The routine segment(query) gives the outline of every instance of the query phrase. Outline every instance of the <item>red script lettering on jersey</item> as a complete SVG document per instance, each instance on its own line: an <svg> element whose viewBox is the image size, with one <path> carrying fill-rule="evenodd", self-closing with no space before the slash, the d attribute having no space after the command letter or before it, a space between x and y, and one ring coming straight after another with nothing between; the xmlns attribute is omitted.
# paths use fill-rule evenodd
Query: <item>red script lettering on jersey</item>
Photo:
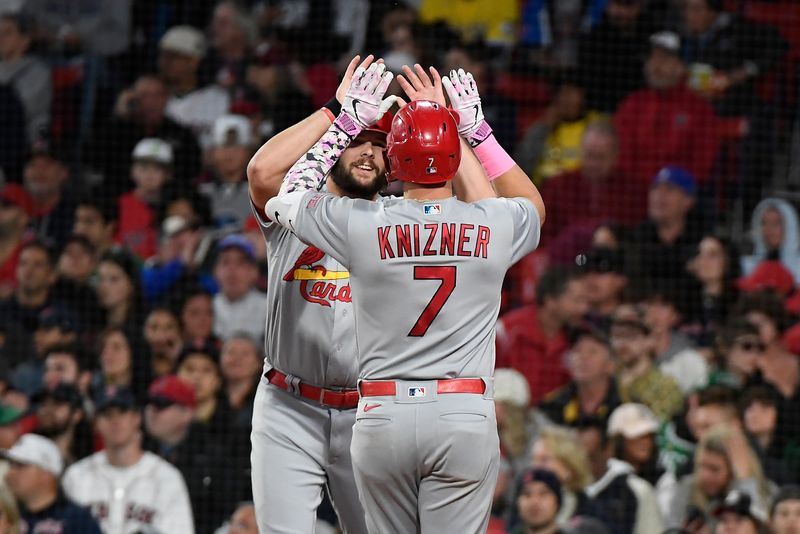
<svg viewBox="0 0 800 534"><path fill-rule="evenodd" d="M398 257L442 256L455 256L487 258L491 232L489 227L481 225L476 226L468 223L437 223L433 224L408 224L379 227L377 233L379 254L382 260L391 259Z"/></svg>

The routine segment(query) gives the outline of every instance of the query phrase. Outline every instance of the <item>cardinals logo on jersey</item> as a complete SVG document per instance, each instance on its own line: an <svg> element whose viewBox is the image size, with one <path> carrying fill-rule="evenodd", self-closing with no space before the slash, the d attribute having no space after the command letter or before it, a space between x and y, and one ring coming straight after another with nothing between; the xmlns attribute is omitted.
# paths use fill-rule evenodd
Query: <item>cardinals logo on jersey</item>
<svg viewBox="0 0 800 534"><path fill-rule="evenodd" d="M331 280L349 279L349 271L330 271L321 265L315 265L325 257L325 253L313 246L308 246L300 255L290 270L283 276L283 280L288 282L299 281L301 296L309 302L323 306L330 307L332 302L337 301L351 303L350 284L338 287Z"/></svg>

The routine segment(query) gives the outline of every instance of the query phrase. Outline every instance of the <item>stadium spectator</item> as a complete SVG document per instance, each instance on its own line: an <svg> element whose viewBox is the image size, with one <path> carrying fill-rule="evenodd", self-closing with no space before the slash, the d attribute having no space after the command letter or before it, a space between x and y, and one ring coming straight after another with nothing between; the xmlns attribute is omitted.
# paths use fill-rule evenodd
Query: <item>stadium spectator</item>
<svg viewBox="0 0 800 534"><path fill-rule="evenodd" d="M672 32L660 32L650 37L651 51L645 65L647 87L631 94L620 104L615 116L615 123L618 129L620 141L620 170L632 179L647 182L665 165L678 165L684 167L703 184L709 177L717 154L718 138L716 131L717 120L709 103L685 87L686 67L680 57L680 38Z"/></svg>
<svg viewBox="0 0 800 534"><path fill-rule="evenodd" d="M145 428L149 438L146 448L157 454L177 467L185 479L191 500L195 526L197 534L211 534L226 518L235 504L242 500L242 493L247 491L245 479L232 468L231 451L193 424L195 418L196 400L193 387L173 375L158 378L149 388L148 402L145 411Z"/></svg>
<svg viewBox="0 0 800 534"><path fill-rule="evenodd" d="M85 361L82 353L75 345L69 344L51 346L45 356L42 383L46 389L52 389L60 383L70 385L77 388L82 398L86 397L91 379L91 373L85 369Z"/></svg>
<svg viewBox="0 0 800 534"><path fill-rule="evenodd" d="M530 394L527 382L524 376L514 369L502 368L496 368L494 376L495 382L495 409L502 456L507 465L514 471L518 471L517 467L521 460L527 463L527 459L523 458L528 449L532 427L529 415ZM514 480L512 471L510 481L502 481L506 485ZM500 477L504 476L506 470L501 469Z"/></svg>
<svg viewBox="0 0 800 534"><path fill-rule="evenodd" d="M770 517L770 527L775 534L793 534L800 531L800 487L794 485L790 485L781 488L772 503Z"/></svg>
<svg viewBox="0 0 800 534"><path fill-rule="evenodd" d="M701 439L695 454L694 472L681 478L670 499L668 522L669 526L677 527L694 514L699 514L707 525L715 525L713 514L718 505L722 503L729 492L736 490L746 494L751 498L756 516L762 520L766 520L769 503L777 488L765 478L760 464L741 429L723 424L711 428Z"/></svg>
<svg viewBox="0 0 800 534"><path fill-rule="evenodd" d="M152 375L150 359L147 346L137 333L128 331L120 327L110 327L99 334L97 344L97 351L99 359L99 368L94 374L91 385L92 397L96 397L109 386L132 389L139 399L143 399Z"/></svg>
<svg viewBox="0 0 800 534"><path fill-rule="evenodd" d="M185 482L176 468L156 455L142 449L141 416L133 392L111 386L97 399L95 423L105 448L70 466L65 472L62 483L67 496L78 504L89 507L104 532L124 532L149 529L161 532L192 532L194 528L191 507Z"/></svg>
<svg viewBox="0 0 800 534"><path fill-rule="evenodd" d="M133 256L123 249L109 251L101 258L98 266L97 289L100 304L106 314L106 326L126 326L138 332L144 320L145 306L138 267Z"/></svg>
<svg viewBox="0 0 800 534"><path fill-rule="evenodd" d="M61 245L70 232L73 224L75 204L68 186L70 173L68 156L61 147L55 146L53 140L41 137L33 143L30 158L25 165L23 177L25 190L31 201L30 226L37 236L52 246Z"/></svg>
<svg viewBox="0 0 800 534"><path fill-rule="evenodd" d="M512 368L520 372L528 381L531 403L536 404L546 395L567 382L568 378L564 363L564 354L569 346L567 332L569 328L579 325L588 308L583 277L577 272L554 268L546 272L538 281L535 304L516 309L503 315L497 323L496 334L496 368Z"/></svg>
<svg viewBox="0 0 800 534"><path fill-rule="evenodd" d="M214 326L214 302L212 296L201 288L194 288L186 291L180 304L180 321L185 343L197 346L203 346L207 344L216 345L217 339L213 332Z"/></svg>
<svg viewBox="0 0 800 534"><path fill-rule="evenodd" d="M515 505L520 524L510 530L510 534L527 534L531 533L552 534L559 534L564 532L558 527L557 518L562 506L562 489L560 481L554 473L540 468L529 468L522 473L517 482Z"/></svg>
<svg viewBox="0 0 800 534"><path fill-rule="evenodd" d="M59 450L55 443L44 437L33 434L26 434L20 438L12 448L0 454L11 463L6 478L6 483L20 505L22 532L59 532L65 534L101 534L100 528L88 510L77 505L66 498L60 490L59 480L64 464Z"/></svg>
<svg viewBox="0 0 800 534"><path fill-rule="evenodd" d="M119 198L119 220L115 240L144 259L153 256L156 252L158 230L157 229L156 214L165 201L173 174L174 157L172 148L166 140L155 138L145 138L137 143L131 155L132 166L129 173L135 185L133 189Z"/></svg>
<svg viewBox="0 0 800 534"><path fill-rule="evenodd" d="M88 195L79 200L75 212L75 219L72 233L86 238L94 248L96 260L100 258L111 249L117 229L119 219L117 206L96 193Z"/></svg>
<svg viewBox="0 0 800 534"><path fill-rule="evenodd" d="M522 168L526 170L537 184L544 183L553 177L566 172L576 171L581 166L581 140L589 124L600 119L601 115L588 109L585 104L586 89L576 73L566 72L554 81L554 94L552 100L539 120L530 126L515 150L515 159Z"/></svg>
<svg viewBox="0 0 800 534"><path fill-rule="evenodd" d="M172 374L175 370L177 361L183 347L182 334L178 318L170 308L163 306L158 306L150 310L144 323L143 331L145 340L149 347L152 360L152 369L154 376L161 376Z"/></svg>
<svg viewBox="0 0 800 534"><path fill-rule="evenodd" d="M585 276L587 296L589 307L588 317L590 322L603 329L607 329L614 311L623 299L623 295L629 283L629 278L624 268L623 251L604 247L597 247L589 250L586 255L577 257L579 264L585 260L582 266L586 274Z"/></svg>
<svg viewBox="0 0 800 534"><path fill-rule="evenodd" d="M83 398L75 385L59 383L52 387L44 387L32 398L32 402L37 405L36 412L37 425L36 432L52 440L58 447L64 460L67 465L91 453L93 445L91 424L87 417L83 404Z"/></svg>
<svg viewBox="0 0 800 534"><path fill-rule="evenodd" d="M209 26L211 49L206 58L206 66L210 81L214 81L232 93L243 85L246 74L246 68L251 58L251 54L256 37L256 28L244 7L232 0L223 0L216 5Z"/></svg>
<svg viewBox="0 0 800 534"><path fill-rule="evenodd" d="M644 290L644 302L645 322L650 331L649 335L655 356L655 364L663 374L674 380L684 394L704 387L708 384L709 370L708 363L703 355L695 349L691 339L678 330L683 318L688 313L681 311L688 308L686 293L666 286L659 287L655 284Z"/></svg>
<svg viewBox="0 0 800 534"><path fill-rule="evenodd" d="M253 138L250 122L243 115L224 115L217 118L213 125L212 144L212 181L201 185L200 190L209 199L215 226L222 230L241 230L246 219L249 215L251 202L249 197L246 170L250 159L253 154Z"/></svg>
<svg viewBox="0 0 800 534"><path fill-rule="evenodd" d="M234 333L226 339L222 346L220 362L221 371L228 403L233 411L232 424L237 427L249 429L252 418L252 409L257 385L261 377L263 364L263 355L258 343L247 334L243 333Z"/></svg>
<svg viewBox="0 0 800 534"><path fill-rule="evenodd" d="M258 534L258 528L255 513L255 508L252 502L247 502L239 505L231 516L230 523L227 534Z"/></svg>
<svg viewBox="0 0 800 534"><path fill-rule="evenodd" d="M579 69L591 82L587 87L587 98L591 108L608 113L613 113L619 104L626 96L644 85L643 70L643 58L647 55L649 38L652 33L660 28L655 27L647 12L647 2L640 0L611 0L606 3L602 20L580 39L578 54Z"/></svg>
<svg viewBox="0 0 800 534"><path fill-rule="evenodd" d="M28 138L31 143L49 126L49 117L53 91L50 70L44 62L29 53L33 42L33 20L27 14L6 12L0 18L0 83L13 87L24 106Z"/></svg>
<svg viewBox="0 0 800 534"><path fill-rule="evenodd" d="M621 399L627 403L641 403L654 413L659 420L669 420L683 408L683 396L681 390L673 379L660 371L653 363L653 344L649 335L650 331L644 320L644 313L635 305L623 304L616 309L612 319L610 334L611 345L618 362L617 381Z"/></svg>
<svg viewBox="0 0 800 534"><path fill-rule="evenodd" d="M112 117L97 130L87 152L91 157L91 165L102 173L104 192L112 198L129 189L129 172L131 168L131 155L136 144L144 138L156 138L165 140L170 144L174 157L175 181L177 186L185 187L197 176L200 166L200 152L193 133L166 116L166 107L169 96L168 89L160 78L151 74L141 74L131 88L123 90L117 98Z"/></svg>
<svg viewBox="0 0 800 534"><path fill-rule="evenodd" d="M242 234L233 234L221 239L216 246L217 256L214 267L214 276L221 290L213 298L214 322L214 334L223 339L237 331L243 331L258 339L263 339L266 322L267 302L266 295L254 288L258 278L257 261L253 245Z"/></svg>
<svg viewBox="0 0 800 534"><path fill-rule="evenodd" d="M668 287L684 291L695 286L694 282L686 267L695 252L702 233L701 223L693 216L697 213L694 209L697 193L697 186L694 177L683 168L675 166L667 166L652 176L650 190L648 197L648 220L636 227L631 236L631 246L627 258L632 277L647 278L660 287Z"/></svg>
<svg viewBox="0 0 800 534"><path fill-rule="evenodd" d="M504 149L513 154L517 139L517 107L514 101L510 100L497 92L492 84L495 78L492 66L492 50L484 40L475 40L464 44L455 44L448 49L444 56L444 71L449 72L454 69L461 68L472 74L481 97L482 107L486 120L492 124L495 137ZM457 0L457 4L465 4L464 0ZM506 0L501 1L506 4ZM442 0L433 0L439 2ZM497 8L496 4L493 10Z"/></svg>
<svg viewBox="0 0 800 534"><path fill-rule="evenodd" d="M603 471L597 475L597 480L586 488L586 494L591 500L593 508L592 515L602 520L613 534L639 534L663 532L663 520L660 513L653 487L645 480L636 475L634 467L629 463L614 457L614 440L607 439L605 431L601 435L601 455L606 461Z"/></svg>
<svg viewBox="0 0 800 534"><path fill-rule="evenodd" d="M580 149L581 160L579 169L554 176L542 184L541 191L547 207L547 225L543 226L542 240L545 247L561 234L574 232L581 227L592 227L608 221L631 224L640 222L646 216L645 205L646 191L640 183L629 180L618 171L618 138L612 123L605 121L595 121L587 125L582 137Z"/></svg>
<svg viewBox="0 0 800 534"><path fill-rule="evenodd" d="M734 490L726 496L723 503L715 510L714 514L718 521L715 529L715 533L720 534L767 534L768 531L764 523L763 517L753 508L752 499L747 494Z"/></svg>
<svg viewBox="0 0 800 534"><path fill-rule="evenodd" d="M655 439L660 427L660 423L655 414L644 404L630 403L625 403L616 408L609 418L607 433L612 443L614 457L627 463L634 467L635 474L654 486L663 472L658 463L658 450Z"/></svg>
<svg viewBox="0 0 800 534"><path fill-rule="evenodd" d="M700 296L692 299L698 302L694 315L697 324L687 327L700 348L712 347L715 336L728 319L738 297L738 289L735 282L740 276L740 269L738 253L733 243L728 239L718 234L708 234L700 240L696 253L689 265L689 270L700 285Z"/></svg>
<svg viewBox="0 0 800 534"><path fill-rule="evenodd" d="M29 241L23 245L20 251L16 272L17 287L12 295L0 303L0 322L6 322L19 325L26 333L31 334L36 330L40 312L55 303L51 293L56 278L53 252L47 245L39 241Z"/></svg>
<svg viewBox="0 0 800 534"><path fill-rule="evenodd" d="M222 379L217 352L209 348L185 347L180 354L176 368L176 376L193 388L196 401L194 413L196 423L211 436L226 436L230 423L230 408L222 394Z"/></svg>
<svg viewBox="0 0 800 534"><path fill-rule="evenodd" d="M531 463L532 467L549 470L557 476L561 484L562 490L562 504L556 519L557 524L564 526L575 516L587 513L591 510L591 503L583 490L593 481L591 467L587 453L572 430L556 426L550 426L542 429L534 443L531 454Z"/></svg>
<svg viewBox="0 0 800 534"><path fill-rule="evenodd" d="M0 299L5 299L11 296L16 286L16 271L29 220L29 214L32 209L30 201L22 188L15 184L8 184L0 190Z"/></svg>
<svg viewBox="0 0 800 534"><path fill-rule="evenodd" d="M89 289L88 284L97 267L97 260L94 247L88 239L82 235L76 234L70 234L65 240L57 261L57 271L59 278L59 283L66 282L78 288Z"/></svg>
<svg viewBox="0 0 800 534"><path fill-rule="evenodd" d="M742 271L744 275L748 275L755 271L759 264L768 260L779 260L792 274L796 282L800 283L800 223L796 210L788 201L777 198L766 198L759 203L753 212L750 229L753 246L753 253L742 258Z"/></svg>
<svg viewBox="0 0 800 534"><path fill-rule="evenodd" d="M0 534L18 534L20 527L20 520L19 509L13 496L4 483L0 485Z"/></svg>
<svg viewBox="0 0 800 534"><path fill-rule="evenodd" d="M773 389L763 385L755 385L743 391L739 404L744 428L750 444L756 453L767 477L777 483L796 482L799 476L783 460L784 450L780 447L786 443L786 439L779 439L777 435L778 425L778 398Z"/></svg>
<svg viewBox="0 0 800 534"><path fill-rule="evenodd" d="M230 96L224 89L215 84L201 86L199 68L206 51L206 40L202 32L188 25L171 27L162 37L159 43L158 66L159 73L169 88L170 94L166 109L167 116L187 128L191 128L203 149L209 148L211 131L215 119L228 111L230 104Z"/></svg>
<svg viewBox="0 0 800 534"><path fill-rule="evenodd" d="M592 327L583 327L574 334L572 347L567 354L567 366L571 379L569 383L546 396L537 407L549 420L557 424L575 426L584 418L597 418L604 423L612 411L621 403L614 376L614 364L610 346L604 333Z"/></svg>
<svg viewBox="0 0 800 534"><path fill-rule="evenodd" d="M422 0L419 4L419 18L424 23L445 22L460 33L463 41L467 42L484 39L489 43L496 46L510 46L513 42L515 25L519 18L518 6L516 2L509 0L502 0L489 4L476 4L468 0ZM464 65L459 65L469 72L475 72Z"/></svg>
<svg viewBox="0 0 800 534"><path fill-rule="evenodd" d="M758 372L758 362L766 347L761 340L758 328L752 323L737 315L732 318L721 332L716 346L719 365L711 381L727 383L739 388L743 388L748 385L759 381Z"/></svg>

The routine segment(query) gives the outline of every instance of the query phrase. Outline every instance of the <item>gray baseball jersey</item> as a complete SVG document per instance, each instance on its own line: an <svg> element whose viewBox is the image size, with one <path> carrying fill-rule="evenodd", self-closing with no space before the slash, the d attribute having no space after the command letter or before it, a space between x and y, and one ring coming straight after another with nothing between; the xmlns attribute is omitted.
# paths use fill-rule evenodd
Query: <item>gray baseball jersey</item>
<svg viewBox="0 0 800 534"><path fill-rule="evenodd" d="M399 378L418 379L492 376L494 364L494 326L499 311L501 287L507 268L537 246L540 234L539 216L534 206L528 199L493 198L470 204L452 198L423 202L401 199L389 199L382 203L333 196L326 192L295 192L272 200L267 206L267 213L275 220L290 227L302 241L313 244L349 268L353 293L357 296L354 306L361 378L374 380Z"/></svg>
<svg viewBox="0 0 800 534"><path fill-rule="evenodd" d="M312 246L306 245L285 228L272 222L264 221L256 214L267 245L268 269L268 309L265 342L265 372L273 367L285 373L294 375L311 384L322 386L355 387L358 374L349 272L337 260Z"/></svg>

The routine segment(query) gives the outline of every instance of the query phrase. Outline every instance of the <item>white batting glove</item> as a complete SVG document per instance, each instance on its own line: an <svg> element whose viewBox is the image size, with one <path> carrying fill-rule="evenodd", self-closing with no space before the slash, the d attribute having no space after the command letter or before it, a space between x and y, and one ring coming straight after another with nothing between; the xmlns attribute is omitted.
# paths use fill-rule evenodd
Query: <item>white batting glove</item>
<svg viewBox="0 0 800 534"><path fill-rule="evenodd" d="M453 110L457 112L459 117L458 132L473 148L486 139L493 132L485 120L480 97L478 93L477 86L471 73L467 73L462 68L457 71L452 70L449 76L442 77L442 83L449 97Z"/></svg>
<svg viewBox="0 0 800 534"><path fill-rule="evenodd" d="M393 73L385 71L385 65L381 63L372 63L367 70L360 66L355 72L350 86L345 94L341 113L335 122L346 133L353 137L379 120L383 115L395 102L396 96L384 97L393 78Z"/></svg>

